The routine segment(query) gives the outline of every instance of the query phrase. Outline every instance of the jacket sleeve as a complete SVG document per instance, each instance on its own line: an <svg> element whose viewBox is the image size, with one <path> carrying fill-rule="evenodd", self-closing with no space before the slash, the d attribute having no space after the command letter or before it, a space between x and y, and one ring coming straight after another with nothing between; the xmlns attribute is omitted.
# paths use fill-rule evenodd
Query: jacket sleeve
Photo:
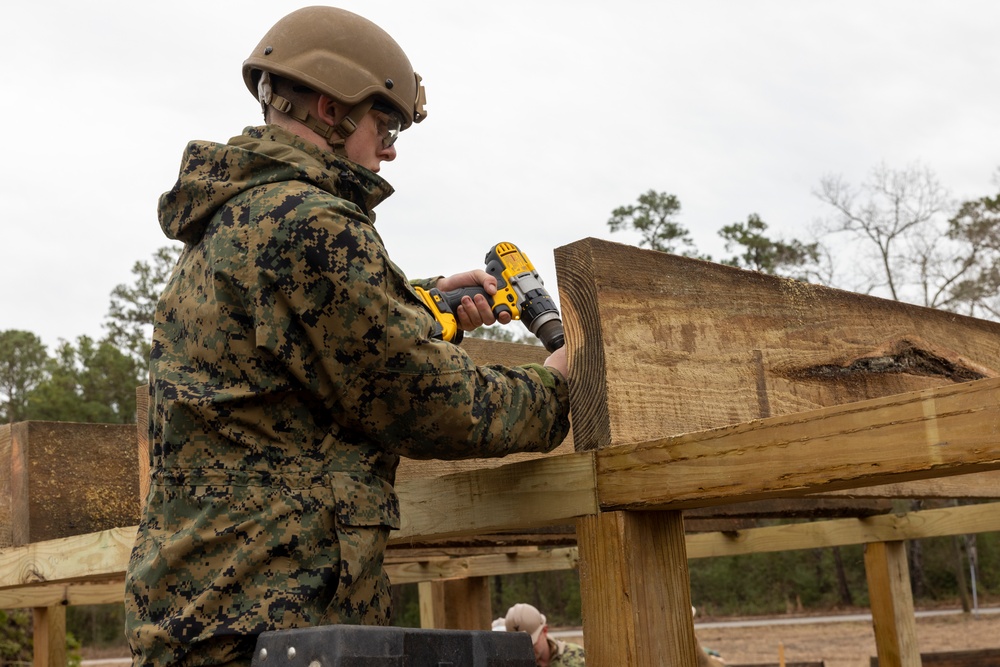
<svg viewBox="0 0 1000 667"><path fill-rule="evenodd" d="M362 216L329 208L297 216L301 222L288 228L284 262L295 262L299 270L266 273L271 283L263 291L271 295L272 320L281 324L270 328L267 337L291 372L320 398L343 428L364 434L366 440L378 442L384 450L413 458L465 458L500 456L519 451L550 451L568 434L568 387L559 372L535 365L517 367L477 366L459 346L430 338L436 322L403 273L390 260L376 231Z"/></svg>

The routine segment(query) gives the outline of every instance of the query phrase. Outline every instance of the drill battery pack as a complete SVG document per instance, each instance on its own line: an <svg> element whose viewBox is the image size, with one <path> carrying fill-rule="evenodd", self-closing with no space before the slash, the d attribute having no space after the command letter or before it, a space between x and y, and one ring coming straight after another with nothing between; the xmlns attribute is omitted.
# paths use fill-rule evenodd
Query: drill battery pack
<svg viewBox="0 0 1000 667"><path fill-rule="evenodd" d="M406 667L535 667L535 658L529 635L523 632L436 630L390 627L333 625L329 626L265 632L259 636L250 667Z"/></svg>

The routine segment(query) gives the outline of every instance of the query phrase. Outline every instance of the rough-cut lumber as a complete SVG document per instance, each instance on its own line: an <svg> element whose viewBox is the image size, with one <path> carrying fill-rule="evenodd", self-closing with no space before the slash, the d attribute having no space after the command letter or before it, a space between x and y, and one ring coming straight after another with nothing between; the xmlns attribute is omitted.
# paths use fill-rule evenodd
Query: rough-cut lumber
<svg viewBox="0 0 1000 667"><path fill-rule="evenodd" d="M909 482L861 487L838 491L832 491L814 496L829 498L843 497L860 499L867 498L904 498L927 499L993 499L1000 498L1000 470L939 478L916 480Z"/></svg>
<svg viewBox="0 0 1000 667"><path fill-rule="evenodd" d="M744 502L686 510L684 516L687 530L692 530L687 524L691 520L706 519L741 518L834 518L871 516L892 511L892 502L884 498L858 500L851 498L826 497L820 498L806 497L799 499L775 499Z"/></svg>
<svg viewBox="0 0 1000 667"><path fill-rule="evenodd" d="M597 512L592 454L574 453L506 465L493 469L483 469L426 480L413 480L396 485L401 504L402 527L392 533L391 544L404 544L411 538L432 536L465 535L509 529L522 529L563 523L575 517Z"/></svg>
<svg viewBox="0 0 1000 667"><path fill-rule="evenodd" d="M42 607L33 609L33 656L32 667L63 667L67 664L66 645L66 608L62 606Z"/></svg>
<svg viewBox="0 0 1000 667"><path fill-rule="evenodd" d="M587 645L588 662L598 665L645 665L682 666L696 665L699 648L694 634L690 598L690 588L684 544L683 520L680 512L663 511L659 512L607 512L579 519L577 530L580 538L580 584L585 636L598 637L599 641Z"/></svg>
<svg viewBox="0 0 1000 667"><path fill-rule="evenodd" d="M10 588L0 590L0 609L106 604L121 603L124 597L124 564L115 576L102 581L68 584L61 583Z"/></svg>
<svg viewBox="0 0 1000 667"><path fill-rule="evenodd" d="M10 548L0 550L0 589L10 588L34 584L68 583L76 581L101 580L124 573L135 538L137 526L130 526Z"/></svg>
<svg viewBox="0 0 1000 667"><path fill-rule="evenodd" d="M1000 324L818 286L595 239L586 239L555 249L560 301L570 355L574 435L577 449L595 449L610 444L626 444L931 387L1000 375Z"/></svg>
<svg viewBox="0 0 1000 667"><path fill-rule="evenodd" d="M933 537L1000 531L1000 502L905 513L876 516L863 519L844 519L788 524L743 530L732 533L707 533L686 535L688 558L702 558L852 545L865 543L923 539Z"/></svg>
<svg viewBox="0 0 1000 667"><path fill-rule="evenodd" d="M598 493L602 509L663 507L682 508L841 488L1000 468L1000 400L1000 377L913 392L627 446L609 448L597 452Z"/></svg>
<svg viewBox="0 0 1000 667"><path fill-rule="evenodd" d="M137 522L138 469L135 454L135 427L130 425L68 423L29 421L0 426L0 526L0 546L22 545L72 535L89 533Z"/></svg>
<svg viewBox="0 0 1000 667"><path fill-rule="evenodd" d="M895 541L865 544L865 564L877 650L880 663L888 667L922 667L918 649L915 618L904 542Z"/></svg>
<svg viewBox="0 0 1000 667"><path fill-rule="evenodd" d="M576 567L578 559L576 547L563 547L563 548L451 558L442 558L386 564L385 568L393 585L448 579L516 574L532 572L564 570Z"/></svg>
<svg viewBox="0 0 1000 667"><path fill-rule="evenodd" d="M420 582L418 586L419 604L421 628L431 629L484 630L491 628L490 594L487 577L471 577L445 581L430 581Z"/></svg>

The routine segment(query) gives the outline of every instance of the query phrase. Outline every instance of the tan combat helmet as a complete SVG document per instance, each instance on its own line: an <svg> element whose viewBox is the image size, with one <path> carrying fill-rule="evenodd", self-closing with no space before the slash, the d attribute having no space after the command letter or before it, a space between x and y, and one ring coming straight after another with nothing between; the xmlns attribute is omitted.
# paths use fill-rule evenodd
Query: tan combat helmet
<svg viewBox="0 0 1000 667"><path fill-rule="evenodd" d="M389 104L402 115L402 130L426 117L424 88L404 52L391 36L374 23L353 13L334 7L314 6L300 9L279 20L268 32L243 64L243 78L249 90L264 106L269 105L294 117L322 135L335 147L356 129L357 124L377 100ZM329 126L271 92L264 73L274 74L303 85L352 107L346 118L336 127Z"/></svg>

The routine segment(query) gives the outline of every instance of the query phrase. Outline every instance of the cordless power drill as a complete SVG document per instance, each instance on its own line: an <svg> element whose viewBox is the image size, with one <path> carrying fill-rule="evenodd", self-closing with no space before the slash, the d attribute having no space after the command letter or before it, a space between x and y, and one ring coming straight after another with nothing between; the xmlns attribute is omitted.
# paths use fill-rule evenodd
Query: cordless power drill
<svg viewBox="0 0 1000 667"><path fill-rule="evenodd" d="M434 288L427 290L419 287L415 289L434 314L440 329L439 338L458 344L465 333L458 327L456 312L463 296L473 297L477 294L483 294L490 303L495 316L505 312L510 313L512 319L522 321L531 333L535 335L550 353L564 345L564 332L561 319L552 299L537 272L526 256L513 243L501 242L491 248L485 259L485 271L497 279L497 293L491 296L480 286L466 287L444 292Z"/></svg>

